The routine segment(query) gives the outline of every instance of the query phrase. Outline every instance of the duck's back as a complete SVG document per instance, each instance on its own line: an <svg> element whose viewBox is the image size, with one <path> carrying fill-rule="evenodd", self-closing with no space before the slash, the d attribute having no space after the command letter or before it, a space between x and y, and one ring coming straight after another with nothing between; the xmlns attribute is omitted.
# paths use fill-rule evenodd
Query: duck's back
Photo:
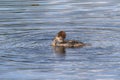
<svg viewBox="0 0 120 80"><path fill-rule="evenodd" d="M69 47L71 48L74 47L72 48L77 47L81 47L85 45L84 43L76 41L77 40L68 40L70 41L66 41L62 43L57 44L56 46L58 46Z"/></svg>

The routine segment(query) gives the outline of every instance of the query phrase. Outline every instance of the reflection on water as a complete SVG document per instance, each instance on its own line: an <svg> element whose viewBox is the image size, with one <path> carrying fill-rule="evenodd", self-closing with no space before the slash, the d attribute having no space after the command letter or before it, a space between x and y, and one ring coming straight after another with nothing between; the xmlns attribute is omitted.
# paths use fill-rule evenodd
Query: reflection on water
<svg viewBox="0 0 120 80"><path fill-rule="evenodd" d="M66 47L61 47L63 46L59 47L53 47L54 52L55 50L56 55L61 56L65 56L66 51L65 48Z"/></svg>
<svg viewBox="0 0 120 80"><path fill-rule="evenodd" d="M0 80L120 80L120 35L120 0L28 0L0 0ZM56 34L59 30L65 30L68 34L67 39L72 40L79 40L82 42L93 44L90 46L86 46L82 48L73 48L53 47L50 46L52 40Z"/></svg>

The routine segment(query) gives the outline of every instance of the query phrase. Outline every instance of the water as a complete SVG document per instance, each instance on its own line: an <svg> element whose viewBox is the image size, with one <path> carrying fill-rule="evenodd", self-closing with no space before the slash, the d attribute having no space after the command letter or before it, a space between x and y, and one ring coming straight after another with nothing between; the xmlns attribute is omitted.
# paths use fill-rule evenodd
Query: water
<svg viewBox="0 0 120 80"><path fill-rule="evenodd" d="M119 29L120 23L120 0L28 0L30 1L24 0L0 0L0 80L120 80L120 27ZM58 48L54 49L54 48L50 46L52 40L56 34L61 30L65 30L67 34L67 39L73 39L82 41L82 42L91 44L91 46L87 46L80 48L68 48L66 49L62 48Z"/></svg>

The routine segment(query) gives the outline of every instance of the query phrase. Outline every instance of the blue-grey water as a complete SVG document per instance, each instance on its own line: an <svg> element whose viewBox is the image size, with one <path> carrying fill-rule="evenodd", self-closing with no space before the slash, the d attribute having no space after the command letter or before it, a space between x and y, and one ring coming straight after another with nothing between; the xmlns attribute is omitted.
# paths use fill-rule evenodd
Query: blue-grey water
<svg viewBox="0 0 120 80"><path fill-rule="evenodd" d="M0 0L0 80L120 80L120 0ZM60 48L54 48L50 45L54 36L61 30L66 31L67 35L67 39L73 39L81 41L85 43L92 44L81 48L66 48L68 49Z"/></svg>

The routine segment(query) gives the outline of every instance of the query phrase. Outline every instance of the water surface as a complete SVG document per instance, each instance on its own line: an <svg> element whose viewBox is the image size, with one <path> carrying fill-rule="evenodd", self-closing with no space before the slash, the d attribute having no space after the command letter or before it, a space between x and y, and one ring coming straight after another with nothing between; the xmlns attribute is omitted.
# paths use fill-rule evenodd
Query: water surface
<svg viewBox="0 0 120 80"><path fill-rule="evenodd" d="M119 29L120 23L120 1L118 0L60 0L31 0L27 1L23 0L0 0L0 79L3 80L119 80L120 78L120 27ZM65 30L67 34L67 39L73 39L81 41L85 43L91 44L91 46L87 46L80 48L69 48L65 49L61 48L54 49L54 48L50 46L51 42L54 37L60 30Z"/></svg>

